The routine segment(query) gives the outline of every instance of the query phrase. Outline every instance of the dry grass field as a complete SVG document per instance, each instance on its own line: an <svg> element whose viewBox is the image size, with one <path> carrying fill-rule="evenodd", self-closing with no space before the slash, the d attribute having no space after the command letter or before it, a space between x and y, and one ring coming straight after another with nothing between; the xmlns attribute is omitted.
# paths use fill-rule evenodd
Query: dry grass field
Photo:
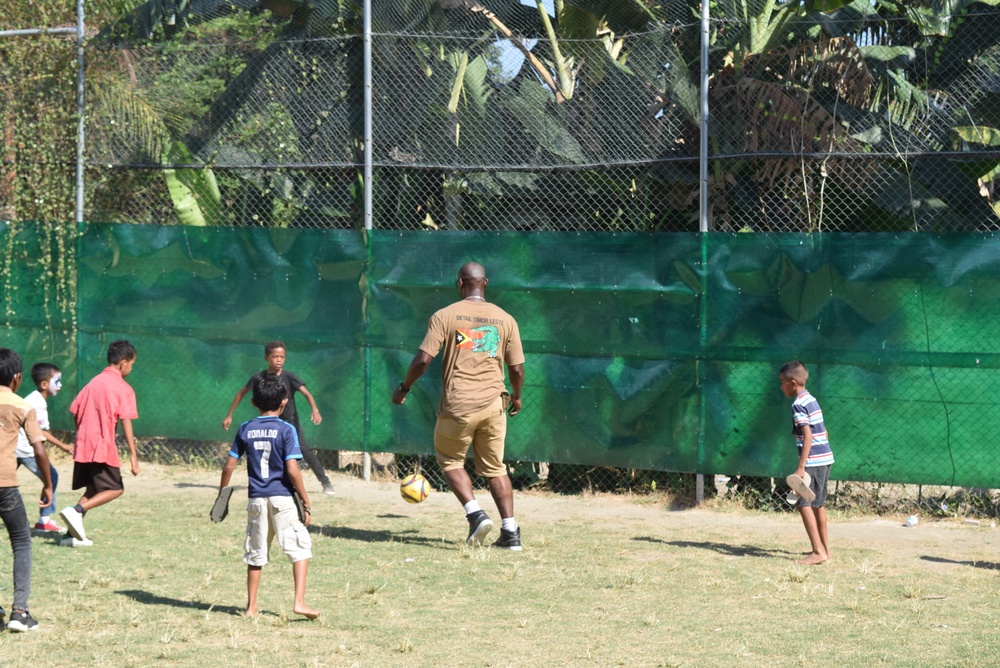
<svg viewBox="0 0 1000 668"><path fill-rule="evenodd" d="M466 548L462 510L450 494L436 493L418 507L403 503L394 484L336 477L337 497L322 496L314 478L306 477L316 511L307 600L323 614L313 623L292 615L292 570L277 548L263 574L260 619L244 619L245 566L241 563L245 489L236 493L228 520L215 526L207 520L219 476L214 470L146 465L140 477L126 479L126 496L86 517L94 548L64 548L47 538L35 537L32 611L42 630L29 634L0 633L0 666L126 666L770 666L1000 666L1000 529L953 520L902 526L904 518L831 517L831 562L807 568L794 563L809 548L797 515L749 513L722 503L704 509L673 511L665 497L563 496L518 492L515 504L526 547L521 554ZM0 596L9 610L11 594L9 543L0 536ZM21 469L24 498L37 498L38 482ZM61 488L61 507L76 499L71 491ZM59 462L63 480L70 480L70 462ZM237 471L234 482L245 485L245 472ZM494 509L484 492L484 508Z"/></svg>

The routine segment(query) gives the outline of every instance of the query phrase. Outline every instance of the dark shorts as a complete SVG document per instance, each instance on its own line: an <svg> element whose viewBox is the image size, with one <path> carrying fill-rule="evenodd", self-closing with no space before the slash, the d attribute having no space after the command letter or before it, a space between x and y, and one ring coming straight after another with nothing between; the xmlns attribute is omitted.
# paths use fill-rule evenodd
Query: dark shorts
<svg viewBox="0 0 1000 668"><path fill-rule="evenodd" d="M814 502L808 503L800 499L797 505L799 507L808 507L819 508L824 507L827 497L827 491L830 473L832 466L806 467L805 471L808 473L811 478L809 487L816 495Z"/></svg>
<svg viewBox="0 0 1000 668"><path fill-rule="evenodd" d="M74 466L72 490L86 488L86 494L90 496L103 491L124 489L123 483L119 467L110 466L104 463L87 463L75 462Z"/></svg>

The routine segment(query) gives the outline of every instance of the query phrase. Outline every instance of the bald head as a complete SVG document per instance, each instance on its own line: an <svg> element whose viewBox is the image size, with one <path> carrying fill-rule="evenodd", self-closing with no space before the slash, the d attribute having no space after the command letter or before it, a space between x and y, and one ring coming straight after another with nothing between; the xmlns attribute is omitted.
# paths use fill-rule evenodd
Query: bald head
<svg viewBox="0 0 1000 668"><path fill-rule="evenodd" d="M465 281L484 281L486 278L486 273L485 269L481 264L474 262L468 262L461 267L458 274L459 278Z"/></svg>
<svg viewBox="0 0 1000 668"><path fill-rule="evenodd" d="M481 264L474 262L468 262L461 267L458 273L458 278L457 285L464 299L474 296L482 298L486 286L488 282L485 269Z"/></svg>

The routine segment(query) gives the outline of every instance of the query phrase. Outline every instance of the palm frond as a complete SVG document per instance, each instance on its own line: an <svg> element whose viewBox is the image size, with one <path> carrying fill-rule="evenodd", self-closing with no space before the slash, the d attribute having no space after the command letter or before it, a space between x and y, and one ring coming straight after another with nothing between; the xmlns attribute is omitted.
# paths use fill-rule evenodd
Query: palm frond
<svg viewBox="0 0 1000 668"><path fill-rule="evenodd" d="M91 128L91 142L98 141L118 151L128 151L133 161L157 161L163 152L164 142L170 135L161 112L152 105L141 89L119 74L103 68L91 68L88 82L91 105L89 113Z"/></svg>
<svg viewBox="0 0 1000 668"><path fill-rule="evenodd" d="M789 198L799 198L810 190L804 182L804 163L801 154L831 152L835 150L858 151L860 146L833 114L807 92L777 83L743 77L730 93L745 124L746 149L748 153L790 153L787 157L762 161L756 177L763 188L784 191ZM822 175L835 180L845 187L861 187L866 175L855 161L832 157L822 160Z"/></svg>
<svg viewBox="0 0 1000 668"><path fill-rule="evenodd" d="M826 88L835 91L840 99L853 105L862 106L869 102L875 82L872 74L866 64L865 57L851 37L836 37L804 42L799 44L788 50L787 54L789 63L788 80L809 89Z"/></svg>

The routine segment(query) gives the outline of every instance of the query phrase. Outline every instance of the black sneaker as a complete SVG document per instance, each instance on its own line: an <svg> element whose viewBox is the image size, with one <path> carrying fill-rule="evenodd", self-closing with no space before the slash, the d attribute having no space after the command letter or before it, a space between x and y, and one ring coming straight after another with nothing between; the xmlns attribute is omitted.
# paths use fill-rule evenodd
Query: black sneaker
<svg viewBox="0 0 1000 668"><path fill-rule="evenodd" d="M38 622L27 612L17 611L13 611L7 624L7 628L11 631L18 632L23 632L34 631L38 629Z"/></svg>
<svg viewBox="0 0 1000 668"><path fill-rule="evenodd" d="M484 511L480 510L469 514L466 516L470 526L469 534L466 541L468 545L477 545L482 544L486 536L492 529L494 525L492 521Z"/></svg>
<svg viewBox="0 0 1000 668"><path fill-rule="evenodd" d="M500 537L491 545L492 548L505 549L511 551L520 551L523 549L521 544L520 533L520 527L512 531L501 529Z"/></svg>

